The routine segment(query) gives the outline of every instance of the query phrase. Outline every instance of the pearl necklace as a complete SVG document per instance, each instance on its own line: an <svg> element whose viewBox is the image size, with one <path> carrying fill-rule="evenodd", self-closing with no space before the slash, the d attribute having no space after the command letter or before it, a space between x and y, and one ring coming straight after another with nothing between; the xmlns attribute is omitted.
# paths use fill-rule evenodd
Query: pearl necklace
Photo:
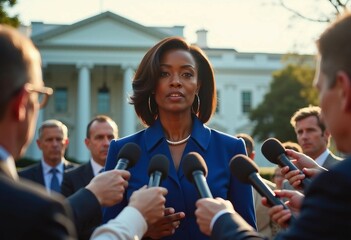
<svg viewBox="0 0 351 240"><path fill-rule="evenodd" d="M190 135L185 138L179 141L173 141L166 139L167 143L171 145L175 145L174 146L182 144L186 142L187 142L191 135Z"/></svg>

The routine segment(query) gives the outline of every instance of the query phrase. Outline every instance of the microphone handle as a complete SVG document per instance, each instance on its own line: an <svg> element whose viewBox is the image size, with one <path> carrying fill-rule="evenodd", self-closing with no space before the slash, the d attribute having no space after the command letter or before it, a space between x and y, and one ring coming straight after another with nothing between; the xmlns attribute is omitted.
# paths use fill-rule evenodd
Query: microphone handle
<svg viewBox="0 0 351 240"><path fill-rule="evenodd" d="M162 175L163 174L159 171L154 171L156 172L153 172L150 176L148 187L156 187L160 186Z"/></svg>
<svg viewBox="0 0 351 240"><path fill-rule="evenodd" d="M295 170L299 170L300 172L300 174L304 174L301 170L296 167L285 154L280 154L278 157L280 167L288 166L289 167L289 171ZM304 191L310 185L311 181L311 179L308 179L306 175L306 178L302 180L300 185L303 189Z"/></svg>
<svg viewBox="0 0 351 240"><path fill-rule="evenodd" d="M271 188L270 188L264 183L262 178L258 173L254 172L255 173L251 173L248 177L251 183L251 184L262 197L266 197L267 198L267 202L272 206L279 205L281 205L285 208L283 209L288 209L288 208L280 199L276 197L276 195L272 190Z"/></svg>
<svg viewBox="0 0 351 240"><path fill-rule="evenodd" d="M115 168L117 170L126 170L128 166L129 162L129 160L127 159L122 158L120 159L119 159Z"/></svg>
<svg viewBox="0 0 351 240"><path fill-rule="evenodd" d="M284 209L290 209L279 199L281 198L276 197L276 195L272 190L272 189L267 186L264 182L262 178L259 174L255 172L256 173L251 173L248 178L250 180L251 184L262 197L266 197L267 199L267 201L271 206L282 205ZM287 224L289 224L290 225L292 221L295 221L295 216L293 215L292 214L289 220L287 220Z"/></svg>
<svg viewBox="0 0 351 240"><path fill-rule="evenodd" d="M194 181L198 191L202 199L203 198L213 198L213 197L208 186L206 179L204 176L203 172L200 170L195 170L197 171L193 171L192 176L193 174Z"/></svg>

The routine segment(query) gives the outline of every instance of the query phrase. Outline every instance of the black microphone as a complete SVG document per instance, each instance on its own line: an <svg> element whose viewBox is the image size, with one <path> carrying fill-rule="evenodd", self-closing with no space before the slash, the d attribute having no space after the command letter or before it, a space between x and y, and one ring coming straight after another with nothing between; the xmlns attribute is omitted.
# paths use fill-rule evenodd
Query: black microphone
<svg viewBox="0 0 351 240"><path fill-rule="evenodd" d="M141 153L141 149L140 148L137 144L130 142L128 143L126 143L120 150L118 156L118 160L117 164L115 168L117 170L126 170L126 169L131 167L134 166L139 159Z"/></svg>
<svg viewBox="0 0 351 240"><path fill-rule="evenodd" d="M277 164L281 167L287 166L289 167L289 171L295 170L299 170L302 175L304 173L296 167L290 160L286 154L285 148L282 145L280 141L274 138L270 138L265 141L264 142L261 148L261 151L264 156L271 162L275 164ZM308 187L311 182L311 180L307 178L304 178L301 183L301 186L304 190Z"/></svg>
<svg viewBox="0 0 351 240"><path fill-rule="evenodd" d="M155 187L160 186L161 180L163 180L168 176L169 166L169 161L167 157L165 155L161 154L157 154L151 158L148 169L149 181L148 187Z"/></svg>
<svg viewBox="0 0 351 240"><path fill-rule="evenodd" d="M230 167L231 173L239 179L239 181L252 185L262 197L266 197L269 204L273 206L278 205L282 205L286 209L288 208L264 182L262 178L258 173L259 172L258 167L247 155L239 154L234 156L231 160L229 165Z"/></svg>
<svg viewBox="0 0 351 240"><path fill-rule="evenodd" d="M184 157L182 161L183 163L183 171L187 179L192 183L194 183L202 199L203 198L213 198L212 194L211 193L206 180L207 172L207 166L204 160L201 156L201 155L195 152L190 152Z"/></svg>

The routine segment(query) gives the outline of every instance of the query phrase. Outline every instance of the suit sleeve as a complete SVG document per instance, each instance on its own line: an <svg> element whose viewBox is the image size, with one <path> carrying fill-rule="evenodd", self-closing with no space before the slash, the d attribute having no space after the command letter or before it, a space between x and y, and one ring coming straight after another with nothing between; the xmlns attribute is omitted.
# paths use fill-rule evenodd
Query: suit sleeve
<svg viewBox="0 0 351 240"><path fill-rule="evenodd" d="M241 240L243 239L248 240L259 240L266 239L258 234L255 229L248 224L238 213L225 213L218 218L214 224L211 235L211 239L216 240L234 240L232 239Z"/></svg>
<svg viewBox="0 0 351 240"><path fill-rule="evenodd" d="M71 207L73 212L75 225L78 232L82 232L85 229L92 229L101 223L102 219L102 212L101 207L97 199L93 193L86 188L82 188L72 195L66 199Z"/></svg>
<svg viewBox="0 0 351 240"><path fill-rule="evenodd" d="M351 198L351 177L350 173L351 163L346 163L344 164L340 163L336 165L336 169L332 168L329 172L322 173L314 179L306 193L299 216L287 230L278 235L278 239L351 239L351 220L350 222L351 210L350 206Z"/></svg>

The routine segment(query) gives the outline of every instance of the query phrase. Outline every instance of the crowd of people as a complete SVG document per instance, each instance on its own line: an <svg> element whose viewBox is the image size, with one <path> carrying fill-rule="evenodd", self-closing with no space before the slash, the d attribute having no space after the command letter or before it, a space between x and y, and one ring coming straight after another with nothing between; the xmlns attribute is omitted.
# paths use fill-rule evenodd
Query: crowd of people
<svg viewBox="0 0 351 240"><path fill-rule="evenodd" d="M25 152L34 135L39 109L43 108L54 90L45 86L42 79L40 54L31 41L10 26L0 25L0 86L3 90L0 100L0 200L1 225L0 239L115 239L119 240L134 239L219 239L351 239L349 215L351 198L351 158L343 160L328 150L330 137L334 138L337 149L347 155L351 153L351 14L346 12L327 28L317 41L318 57L315 85L319 92L320 107L312 106L298 109L291 119L291 124L295 131L297 143L289 142L283 143L285 153L299 170L292 170L287 166L276 167L272 181L264 179L263 183L279 198L285 201L286 208L282 205L270 206L267 198L232 174L228 164L233 156L243 154L255 161L254 140L250 135L242 133L232 136L210 128L206 124L215 112L217 98L215 76L210 62L202 50L179 37L169 37L162 40L146 52L133 78L130 101L145 129L127 137L119 138L117 124L107 115L96 115L87 126L85 143L92 157L83 165L69 163L65 158L65 152L69 144L68 129L64 123L55 119L46 120L39 126L37 144L43 155L39 162L17 172L15 163ZM170 162L168 174L160 186L147 187L149 176L147 170L151 157L162 153ZM126 169L118 169L116 158L123 147L129 143L137 144L141 151L140 157L133 167ZM200 154L205 161L206 166L194 166L193 175L201 173L194 182L189 181L183 171L183 157L192 152ZM202 185L207 185L213 196L201 198L199 191ZM302 190L301 183L306 178L311 179L311 184Z"/></svg>

